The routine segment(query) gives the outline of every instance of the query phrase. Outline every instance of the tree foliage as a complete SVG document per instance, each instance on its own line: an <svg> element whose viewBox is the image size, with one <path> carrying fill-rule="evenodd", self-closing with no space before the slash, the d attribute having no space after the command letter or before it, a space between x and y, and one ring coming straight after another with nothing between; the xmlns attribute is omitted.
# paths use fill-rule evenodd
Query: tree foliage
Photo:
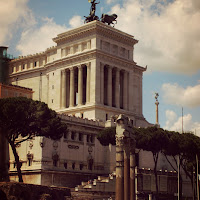
<svg viewBox="0 0 200 200"><path fill-rule="evenodd" d="M20 182L23 182L21 171L21 167L18 154L15 148L21 143L36 136L44 136L53 139L57 139L61 138L63 134L67 131L67 126L61 122L61 119L57 116L56 112L48 108L48 106L44 103L39 101L35 101L24 97L17 97L11 98L0 99L0 126L1 134L6 138L10 145L12 149L15 159L17 165L17 169Z"/></svg>
<svg viewBox="0 0 200 200"><path fill-rule="evenodd" d="M110 127L103 129L98 133L97 138L103 146L108 146L109 144L116 145L115 137L116 133L116 128L114 127Z"/></svg>

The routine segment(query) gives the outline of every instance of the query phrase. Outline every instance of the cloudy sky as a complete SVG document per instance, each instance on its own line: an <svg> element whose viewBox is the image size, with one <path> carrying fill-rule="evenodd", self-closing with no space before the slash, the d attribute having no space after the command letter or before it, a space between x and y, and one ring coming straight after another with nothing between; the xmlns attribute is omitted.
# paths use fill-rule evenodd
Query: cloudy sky
<svg viewBox="0 0 200 200"><path fill-rule="evenodd" d="M100 0L100 4L97 7L97 15L101 17L101 13L115 13L119 16L116 28L133 35L140 42L135 46L134 59L137 64L141 66L148 66L143 78L143 110L144 116L150 123L155 123L155 101L154 96L155 92L159 92L159 120L161 127L171 130L177 131L181 130L182 117L182 106L183 112L184 131L194 131L200 136L200 0ZM8 53L15 55L13 56L25 55L43 51L48 47L55 45L51 39L60 33L83 24L84 19L89 13L90 5L87 0L18 0L0 0L0 26L1 30L0 39L0 45L5 45L9 46Z"/></svg>

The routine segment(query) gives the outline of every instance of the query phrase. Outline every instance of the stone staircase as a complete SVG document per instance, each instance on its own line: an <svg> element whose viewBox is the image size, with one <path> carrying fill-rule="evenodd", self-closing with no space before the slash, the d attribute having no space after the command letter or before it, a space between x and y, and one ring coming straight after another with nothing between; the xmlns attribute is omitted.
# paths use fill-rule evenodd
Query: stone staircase
<svg viewBox="0 0 200 200"><path fill-rule="evenodd" d="M110 173L109 176L98 176L98 178L93 180L91 180L87 182L82 182L80 186L79 184L76 188L75 186L75 192L99 192L103 193L106 192L115 193L115 188L116 174L114 171L111 175Z"/></svg>

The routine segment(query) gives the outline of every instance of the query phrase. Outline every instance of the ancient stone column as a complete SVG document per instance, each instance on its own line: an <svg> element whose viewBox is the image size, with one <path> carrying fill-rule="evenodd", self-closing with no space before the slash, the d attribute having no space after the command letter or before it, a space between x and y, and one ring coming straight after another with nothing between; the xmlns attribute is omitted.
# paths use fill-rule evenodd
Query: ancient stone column
<svg viewBox="0 0 200 200"><path fill-rule="evenodd" d="M123 137L117 137L116 135L116 190L115 199L118 200L124 200L124 159L123 142Z"/></svg>
<svg viewBox="0 0 200 200"><path fill-rule="evenodd" d="M128 86L127 82L128 76L127 71L124 71L123 84L123 88L124 86L123 91L123 107L126 111L127 109L128 104L127 106L128 95L128 91L127 93L128 90L127 88Z"/></svg>
<svg viewBox="0 0 200 200"><path fill-rule="evenodd" d="M90 101L90 63L88 63L87 66L87 81L86 94L86 102L89 103Z"/></svg>
<svg viewBox="0 0 200 200"><path fill-rule="evenodd" d="M135 190L136 192L135 183L135 168L136 164L135 159L135 141L136 140L132 139L130 141L130 200L136 200L136 195Z"/></svg>
<svg viewBox="0 0 200 200"><path fill-rule="evenodd" d="M62 108L66 108L66 71L64 70L61 71L62 85L62 94L61 99L62 97L62 102L61 106Z"/></svg>
<svg viewBox="0 0 200 200"><path fill-rule="evenodd" d="M112 67L108 66L108 94L107 92L108 96L108 106L112 106Z"/></svg>
<svg viewBox="0 0 200 200"><path fill-rule="evenodd" d="M70 107L73 107L74 105L74 68L70 68Z"/></svg>
<svg viewBox="0 0 200 200"><path fill-rule="evenodd" d="M79 66L78 69L78 105L82 105L83 99L83 70L82 66Z"/></svg>
<svg viewBox="0 0 200 200"><path fill-rule="evenodd" d="M119 89L120 79L119 80L120 76L120 72L118 68L116 70L116 77L115 92L116 95L115 96L116 107L119 108L120 108L120 93Z"/></svg>
<svg viewBox="0 0 200 200"><path fill-rule="evenodd" d="M130 196L130 138L126 138L125 136L124 141L124 200L129 200Z"/></svg>

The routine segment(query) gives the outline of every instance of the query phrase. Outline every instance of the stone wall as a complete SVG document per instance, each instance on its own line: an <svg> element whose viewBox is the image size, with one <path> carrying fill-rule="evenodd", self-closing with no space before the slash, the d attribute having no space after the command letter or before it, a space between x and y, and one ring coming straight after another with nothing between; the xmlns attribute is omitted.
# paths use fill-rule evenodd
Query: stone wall
<svg viewBox="0 0 200 200"><path fill-rule="evenodd" d="M66 200L71 199L71 194L70 189L66 188L49 187L45 186L34 185L21 183L11 183L4 182L0 183L0 199L3 200Z"/></svg>

